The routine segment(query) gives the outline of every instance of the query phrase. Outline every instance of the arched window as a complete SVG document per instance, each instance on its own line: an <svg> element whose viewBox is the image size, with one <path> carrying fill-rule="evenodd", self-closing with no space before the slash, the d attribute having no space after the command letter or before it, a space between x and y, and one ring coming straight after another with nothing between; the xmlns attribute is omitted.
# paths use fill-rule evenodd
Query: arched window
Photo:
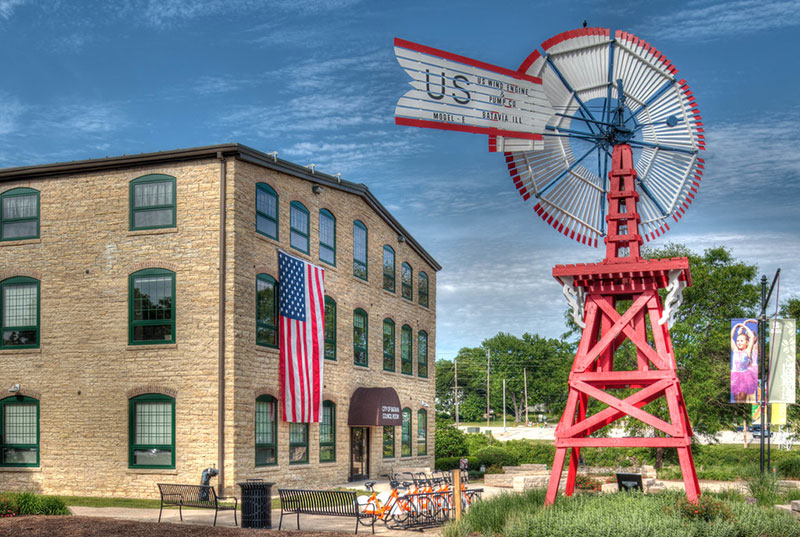
<svg viewBox="0 0 800 537"><path fill-rule="evenodd" d="M421 408L418 412L418 420L417 443L417 455L422 456L427 455L427 411Z"/></svg>
<svg viewBox="0 0 800 537"><path fill-rule="evenodd" d="M383 322L383 371L395 371L395 324L392 319L386 318Z"/></svg>
<svg viewBox="0 0 800 537"><path fill-rule="evenodd" d="M383 288L389 291L395 292L395 252L390 246L385 245L383 249Z"/></svg>
<svg viewBox="0 0 800 537"><path fill-rule="evenodd" d="M412 441L411 436L412 416L412 412L410 408L403 408L402 413L401 447L401 457L408 457L412 456Z"/></svg>
<svg viewBox="0 0 800 537"><path fill-rule="evenodd" d="M353 267L354 275L359 278L364 280L368 280L368 273L367 268L368 258L367 254L368 248L368 235L366 226L360 221L356 220L353 225Z"/></svg>
<svg viewBox="0 0 800 537"><path fill-rule="evenodd" d="M277 400L273 397L269 395L261 395L256 399L255 418L255 466L266 466L277 465Z"/></svg>
<svg viewBox="0 0 800 537"><path fill-rule="evenodd" d="M319 255L320 261L327 263L333 266L336 266L336 220L332 213L326 209L320 209L319 214Z"/></svg>
<svg viewBox="0 0 800 537"><path fill-rule="evenodd" d="M402 295L403 298L413 301L413 271L410 265L404 262L401 267Z"/></svg>
<svg viewBox="0 0 800 537"><path fill-rule="evenodd" d="M401 332L401 373L407 375L413 375L412 340L412 328L408 325L403 325Z"/></svg>
<svg viewBox="0 0 800 537"><path fill-rule="evenodd" d="M267 274L258 274L256 281L256 341L257 345L278 348L278 283L273 277Z"/></svg>
<svg viewBox="0 0 800 537"><path fill-rule="evenodd" d="M325 295L325 314L324 337L325 343L324 358L330 360L336 360L337 338L336 332L337 328L337 306L332 297Z"/></svg>
<svg viewBox="0 0 800 537"><path fill-rule="evenodd" d="M33 398L19 395L0 399L0 467L39 467L39 401Z"/></svg>
<svg viewBox="0 0 800 537"><path fill-rule="evenodd" d="M278 220L279 216L278 209L278 196L276 192L272 187L265 183L256 183L256 230L257 232L273 239L278 240L279 235Z"/></svg>
<svg viewBox="0 0 800 537"><path fill-rule="evenodd" d="M383 458L395 458L395 426L383 426Z"/></svg>
<svg viewBox="0 0 800 537"><path fill-rule="evenodd" d="M29 188L15 188L0 194L0 241L31 239L39 237L40 202L39 191Z"/></svg>
<svg viewBox="0 0 800 537"><path fill-rule="evenodd" d="M426 273L420 270L418 280L418 300L419 304L427 308L429 304L428 297L428 286L429 282L428 277Z"/></svg>
<svg viewBox="0 0 800 537"><path fill-rule="evenodd" d="M320 462L332 462L336 460L336 406L332 401L324 400L322 408L322 417L319 428L320 450Z"/></svg>
<svg viewBox="0 0 800 537"><path fill-rule="evenodd" d="M176 177L162 174L151 174L137 178L130 182L130 219L129 226L130 230L168 228L176 226Z"/></svg>
<svg viewBox="0 0 800 537"><path fill-rule="evenodd" d="M364 310L359 308L354 311L353 318L353 334L354 356L354 364L368 367L368 318L367 314Z"/></svg>
<svg viewBox="0 0 800 537"><path fill-rule="evenodd" d="M418 377L428 378L428 336L426 331L418 331Z"/></svg>
<svg viewBox="0 0 800 537"><path fill-rule="evenodd" d="M40 344L40 298L40 281L27 277L12 277L0 282L0 349L7 349L38 348Z"/></svg>
<svg viewBox="0 0 800 537"><path fill-rule="evenodd" d="M309 212L303 204L297 201L292 201L290 205L290 246L295 249L307 254L309 253Z"/></svg>
<svg viewBox="0 0 800 537"><path fill-rule="evenodd" d="M290 423L290 464L305 464L309 462L309 427L308 423Z"/></svg>
<svg viewBox="0 0 800 537"><path fill-rule="evenodd" d="M176 339L175 326L175 273L165 269L152 268L138 271L129 275L129 344L133 345L148 344L166 344L175 343Z"/></svg>
<svg viewBox="0 0 800 537"><path fill-rule="evenodd" d="M175 400L171 397L160 394L147 394L129 399L129 468L175 468Z"/></svg>

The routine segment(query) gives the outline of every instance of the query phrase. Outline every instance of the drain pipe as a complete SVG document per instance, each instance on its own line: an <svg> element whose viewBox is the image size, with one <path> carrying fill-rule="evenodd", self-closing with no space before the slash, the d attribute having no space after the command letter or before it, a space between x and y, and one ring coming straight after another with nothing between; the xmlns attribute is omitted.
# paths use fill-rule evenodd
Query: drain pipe
<svg viewBox="0 0 800 537"><path fill-rule="evenodd" d="M220 200L219 209L220 213L219 228L219 296L218 349L218 472L218 480L219 496L225 496L224 490L225 432L225 332L226 274L226 192L226 162L221 151L216 153L220 164Z"/></svg>

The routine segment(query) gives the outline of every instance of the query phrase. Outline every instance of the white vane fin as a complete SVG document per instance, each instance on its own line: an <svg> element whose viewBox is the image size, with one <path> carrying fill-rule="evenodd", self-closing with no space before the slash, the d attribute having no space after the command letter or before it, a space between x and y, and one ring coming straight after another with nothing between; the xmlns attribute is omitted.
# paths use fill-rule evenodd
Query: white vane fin
<svg viewBox="0 0 800 537"><path fill-rule="evenodd" d="M674 324L674 316L683 300L682 292L686 285L686 281L678 279L683 270L671 270L669 273L670 282L667 288L668 293L664 302L664 307L662 315L659 321L659 326L668 323L668 328L672 328Z"/></svg>
<svg viewBox="0 0 800 537"><path fill-rule="evenodd" d="M585 291L583 287L574 287L574 277L562 276L560 278L563 283L563 289L562 291L568 303L572 310L572 315L573 319L580 328L585 328L585 323L583 319L584 315Z"/></svg>

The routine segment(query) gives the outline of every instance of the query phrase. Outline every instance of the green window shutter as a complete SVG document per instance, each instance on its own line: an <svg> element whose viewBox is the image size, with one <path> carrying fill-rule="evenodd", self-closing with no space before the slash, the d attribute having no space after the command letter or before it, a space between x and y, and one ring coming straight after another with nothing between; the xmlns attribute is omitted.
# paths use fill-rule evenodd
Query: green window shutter
<svg viewBox="0 0 800 537"><path fill-rule="evenodd" d="M368 367L368 318L367 314L364 310L359 308L354 311L353 318L353 333L354 355L354 364Z"/></svg>
<svg viewBox="0 0 800 537"><path fill-rule="evenodd" d="M389 246L385 244L383 251L383 288L391 292L395 292L395 251Z"/></svg>
<svg viewBox="0 0 800 537"><path fill-rule="evenodd" d="M368 275L367 265L368 261L368 234L366 226L360 221L356 220L353 225L353 270L355 276L363 280L368 280Z"/></svg>
<svg viewBox="0 0 800 537"><path fill-rule="evenodd" d="M39 401L33 398L24 396L12 396L0 400L0 467L39 467Z"/></svg>
<svg viewBox="0 0 800 537"><path fill-rule="evenodd" d="M0 241L9 241L39 238L40 220L40 192L30 188L16 188L7 191L0 195Z"/></svg>
<svg viewBox="0 0 800 537"><path fill-rule="evenodd" d="M309 235L310 223L309 212L303 204L297 201L292 201L290 205L290 247L307 254L309 253Z"/></svg>
<svg viewBox="0 0 800 537"><path fill-rule="evenodd" d="M337 339L336 331L337 329L337 307L336 303L331 297L326 295L325 298L325 313L324 338L325 342L324 357L326 359L336 361Z"/></svg>
<svg viewBox="0 0 800 537"><path fill-rule="evenodd" d="M290 464L305 464L309 462L308 448L309 428L308 423L290 423Z"/></svg>
<svg viewBox="0 0 800 537"><path fill-rule="evenodd" d="M12 277L0 282L0 349L13 349L38 348L40 344L40 281L27 277Z"/></svg>
<svg viewBox="0 0 800 537"><path fill-rule="evenodd" d="M323 407L322 419L320 423L319 435L320 441L320 462L332 462L336 460L336 406L332 401L324 400Z"/></svg>
<svg viewBox="0 0 800 537"><path fill-rule="evenodd" d="M412 416L410 407L402 410L401 448L401 457L408 457L412 456L411 423Z"/></svg>
<svg viewBox="0 0 800 537"><path fill-rule="evenodd" d="M129 399L129 468L175 468L175 400L171 397L159 394L147 394Z"/></svg>
<svg viewBox="0 0 800 537"><path fill-rule="evenodd" d="M322 208L319 212L319 257L321 261L336 267L336 222L335 218L331 212Z"/></svg>
<svg viewBox="0 0 800 537"><path fill-rule="evenodd" d="M401 266L401 274L402 296L405 299L413 301L413 270L409 264L404 262Z"/></svg>
<svg viewBox="0 0 800 537"><path fill-rule="evenodd" d="M421 408L418 412L418 424L417 447L417 455L422 456L427 455L427 411Z"/></svg>
<svg viewBox="0 0 800 537"><path fill-rule="evenodd" d="M258 274L256 280L256 344L262 346L278 348L278 283L273 277L267 274Z"/></svg>
<svg viewBox="0 0 800 537"><path fill-rule="evenodd" d="M170 344L176 342L175 323L175 273L165 269L145 269L134 273L129 276L129 344L133 345L148 344Z"/></svg>
<svg viewBox="0 0 800 537"><path fill-rule="evenodd" d="M271 238L275 240L279 240L279 217L278 204L279 198L277 192L270 186L265 183L256 183L256 231L261 234Z"/></svg>
<svg viewBox="0 0 800 537"><path fill-rule="evenodd" d="M130 181L130 213L129 230L135 230L169 228L176 227L176 177L160 174L149 174Z"/></svg>
<svg viewBox="0 0 800 537"><path fill-rule="evenodd" d="M263 395L256 398L255 427L255 466L272 466L277 465L277 401L274 397L267 395Z"/></svg>
<svg viewBox="0 0 800 537"><path fill-rule="evenodd" d="M418 291L418 300L419 304L427 308L429 304L428 297L428 286L429 282L428 277L426 273L421 271L419 274Z"/></svg>
<svg viewBox="0 0 800 537"><path fill-rule="evenodd" d="M395 371L395 323L389 318L383 320L383 370L388 371Z"/></svg>
<svg viewBox="0 0 800 537"><path fill-rule="evenodd" d="M395 426L383 426L383 458L395 458Z"/></svg>
<svg viewBox="0 0 800 537"><path fill-rule="evenodd" d="M426 331L418 331L418 377L428 378L428 336Z"/></svg>
<svg viewBox="0 0 800 537"><path fill-rule="evenodd" d="M408 325L403 325L401 332L401 373L407 375L413 375L412 343L412 328Z"/></svg>

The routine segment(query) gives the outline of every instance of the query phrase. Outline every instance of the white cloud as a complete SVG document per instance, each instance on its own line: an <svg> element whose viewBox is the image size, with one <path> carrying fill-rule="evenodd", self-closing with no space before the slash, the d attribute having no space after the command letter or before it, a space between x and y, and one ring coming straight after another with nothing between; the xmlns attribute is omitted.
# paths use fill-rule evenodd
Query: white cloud
<svg viewBox="0 0 800 537"><path fill-rule="evenodd" d="M133 2L130 7L136 12L141 11L146 21L156 26L165 26L175 22L235 12L240 13L256 12L267 13L274 11L289 13L310 15L339 10L358 4L362 0L147 0L142 7L141 2Z"/></svg>
<svg viewBox="0 0 800 537"><path fill-rule="evenodd" d="M10 134L17 130L18 120L25 110L25 106L21 104L19 100L15 97L0 93L0 135Z"/></svg>
<svg viewBox="0 0 800 537"><path fill-rule="evenodd" d="M26 4L29 0L0 0L0 18L8 20L12 16L15 9L20 6Z"/></svg>

